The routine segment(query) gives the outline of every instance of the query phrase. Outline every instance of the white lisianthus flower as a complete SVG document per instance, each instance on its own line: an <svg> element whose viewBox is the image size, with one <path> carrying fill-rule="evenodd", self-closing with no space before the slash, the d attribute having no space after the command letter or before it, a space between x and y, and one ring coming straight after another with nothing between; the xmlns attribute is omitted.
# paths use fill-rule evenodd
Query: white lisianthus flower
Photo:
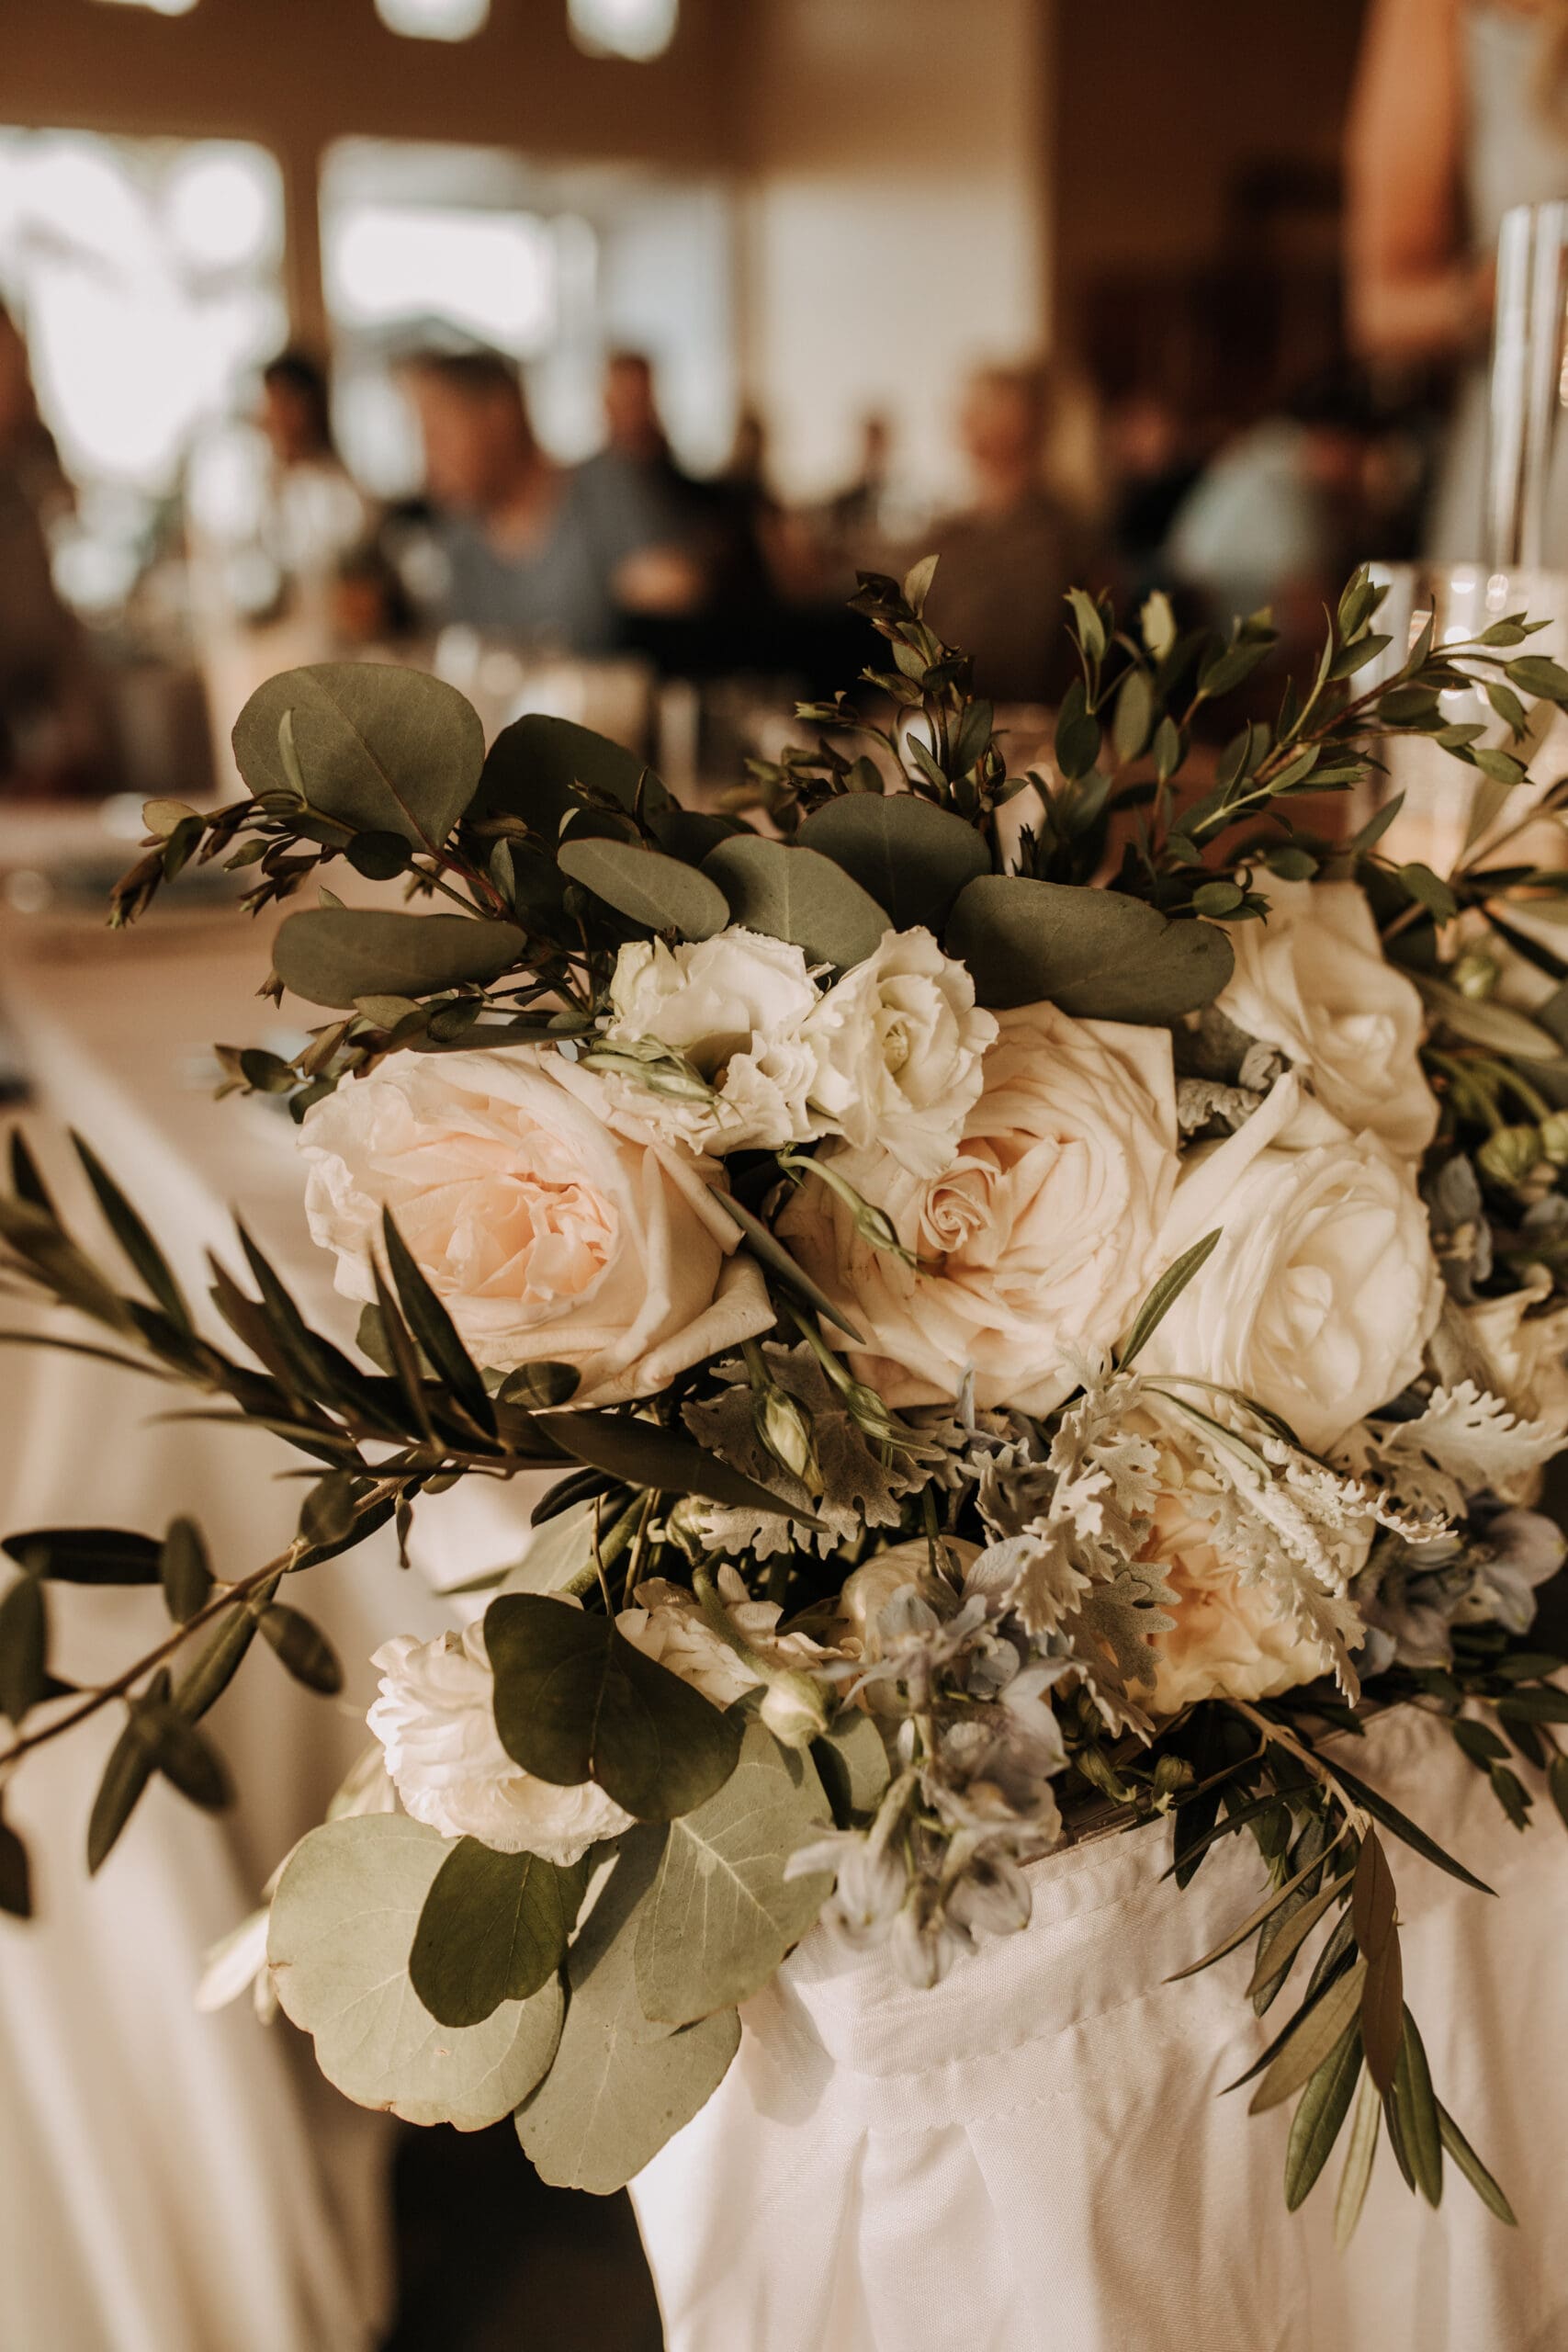
<svg viewBox="0 0 1568 2352"><path fill-rule="evenodd" d="M426 1644L408 1635L394 1637L375 1653L371 1662L381 1671L380 1694L368 1712L367 1723L384 1748L386 1766L407 1814L449 1838L472 1837L498 1852L530 1852L563 1867L575 1862L592 1843L618 1835L633 1818L592 1782L560 1787L526 1773L503 1748L494 1725L492 1674L479 1619L460 1634L451 1631Z"/></svg>
<svg viewBox="0 0 1568 2352"><path fill-rule="evenodd" d="M1298 883L1269 879L1269 917L1229 927L1236 961L1233 977L1216 1001L1216 1009L1247 1033L1275 1046L1305 1078L1317 1100L1353 1131L1374 1134L1401 1158L1420 1159L1436 1132L1439 1108L1420 1068L1419 1046L1425 1023L1421 999L1413 982L1387 962L1364 892L1352 881Z"/></svg>
<svg viewBox="0 0 1568 2352"><path fill-rule="evenodd" d="M371 1253L379 1247L382 1206L390 1207L402 1238L478 1363L503 1373L535 1361L563 1361L581 1374L576 1403L603 1404L658 1393L679 1372L770 1328L773 1316L758 1269L732 1254L739 1234L712 1195L717 1165L611 1128L600 1080L548 1050L529 1047L432 1055L395 1054L367 1078L345 1082L309 1112L300 1142L310 1167L305 1203L313 1238L338 1255L337 1289L365 1302L374 1298Z"/></svg>
<svg viewBox="0 0 1568 2352"><path fill-rule="evenodd" d="M808 1178L784 1209L776 1231L807 1271L866 1338L865 1349L849 1351L851 1366L895 1408L951 1400L971 1373L975 1405L1043 1414L1060 1405L1077 1385L1081 1357L1118 1337L1165 1261L1156 1244L1178 1177L1177 1130L1171 1040L1167 1030L1073 1019L1047 1003L1003 1012L983 1065L983 1086L952 1163L932 1182L913 1177L887 1150L826 1147L830 1165L890 1218L899 1241L919 1262L912 1266L860 1237L852 1209L823 1183Z"/></svg>
<svg viewBox="0 0 1568 2352"><path fill-rule="evenodd" d="M1284 1419L1308 1450L1325 1455L1362 1416L1388 1402L1416 1377L1441 1306L1442 1290L1413 1169L1371 1135L1354 1136L1305 1096L1293 1072L1278 1081L1262 1106L1234 1136L1189 1154L1156 1254L1167 1266L1214 1227L1223 1238L1156 1329L1139 1361L1140 1373L1185 1374L1233 1387Z"/></svg>
<svg viewBox="0 0 1568 2352"><path fill-rule="evenodd" d="M617 1118L694 1150L718 1154L744 1148L780 1148L822 1131L807 1106L818 1062L800 1036L803 1024L820 1001L800 946L736 927L697 944L631 943L620 948L611 986L613 1018L604 1034L607 1042L652 1040L687 1060L715 1089L712 1102L692 1102L662 1094L631 1076L611 1078Z"/></svg>
<svg viewBox="0 0 1568 2352"><path fill-rule="evenodd" d="M982 1056L997 1035L997 1018L976 1005L973 979L964 965L944 956L930 930L888 931L872 956L847 971L805 1023L804 1037L816 1049L815 1101L829 1127L859 1150L878 1147L910 1175L930 1181L946 1169L982 1087Z"/></svg>
<svg viewBox="0 0 1568 2352"><path fill-rule="evenodd" d="M764 1679L707 1622L693 1594L663 1578L647 1580L637 1589L636 1605L622 1611L616 1617L617 1629L640 1653L669 1669L722 1710Z"/></svg>

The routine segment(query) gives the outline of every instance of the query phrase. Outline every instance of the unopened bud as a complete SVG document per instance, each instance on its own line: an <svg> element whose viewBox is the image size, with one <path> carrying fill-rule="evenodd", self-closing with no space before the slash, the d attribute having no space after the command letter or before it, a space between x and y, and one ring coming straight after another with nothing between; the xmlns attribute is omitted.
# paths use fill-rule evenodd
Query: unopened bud
<svg viewBox="0 0 1568 2352"><path fill-rule="evenodd" d="M809 1417L793 1395L772 1384L752 1393L752 1418L759 1436L772 1456L814 1496L822 1492L823 1482L815 1450L813 1425Z"/></svg>
<svg viewBox="0 0 1568 2352"><path fill-rule="evenodd" d="M1477 1164L1491 1182L1511 1187L1525 1182L1544 1158L1543 1133L1535 1125L1504 1125L1488 1137L1476 1155Z"/></svg>
<svg viewBox="0 0 1568 2352"><path fill-rule="evenodd" d="M1457 960L1449 976L1452 985L1472 1001L1484 1001L1493 995L1501 975L1498 961L1488 952L1480 948L1471 950Z"/></svg>
<svg viewBox="0 0 1568 2352"><path fill-rule="evenodd" d="M826 1731L829 1717L827 1694L807 1677L791 1672L772 1677L761 1705L761 1718L768 1729L782 1745L803 1749Z"/></svg>
<svg viewBox="0 0 1568 2352"><path fill-rule="evenodd" d="M681 1498L667 1514L663 1529L668 1539L677 1544L689 1559L697 1562L706 1559L709 1548L704 1527L704 1521L708 1506L697 1497L687 1496Z"/></svg>
<svg viewBox="0 0 1568 2352"><path fill-rule="evenodd" d="M1558 1110L1542 1122L1540 1130L1542 1149L1546 1158L1556 1167L1568 1166L1568 1110Z"/></svg>

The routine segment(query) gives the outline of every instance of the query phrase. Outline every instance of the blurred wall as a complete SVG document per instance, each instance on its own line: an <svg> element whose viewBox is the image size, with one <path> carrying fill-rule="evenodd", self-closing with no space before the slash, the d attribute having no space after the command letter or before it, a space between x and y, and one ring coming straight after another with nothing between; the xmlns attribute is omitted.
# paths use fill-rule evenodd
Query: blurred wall
<svg viewBox="0 0 1568 2352"><path fill-rule="evenodd" d="M741 68L748 186L742 243L742 375L770 409L777 475L790 494L815 494L841 481L854 459L857 418L873 406L893 416L900 469L937 497L957 488L952 420L958 379L974 357L1015 357L1037 348L1047 330L1047 43L1052 9L1045 0L747 0Z"/></svg>
<svg viewBox="0 0 1568 2352"><path fill-rule="evenodd" d="M272 148L284 168L290 216L289 296L297 331L319 337L323 324L315 205L320 155L332 140L352 134L504 145L542 156L629 160L685 169L728 168L738 160L736 111L728 102L741 10L729 0L683 0L677 38L663 57L642 65L585 57L569 40L564 0L496 0L488 28L463 43L410 40L385 29L368 0L204 0L187 16L167 18L139 7L107 6L98 0L0 0L0 122L113 131L252 138Z"/></svg>

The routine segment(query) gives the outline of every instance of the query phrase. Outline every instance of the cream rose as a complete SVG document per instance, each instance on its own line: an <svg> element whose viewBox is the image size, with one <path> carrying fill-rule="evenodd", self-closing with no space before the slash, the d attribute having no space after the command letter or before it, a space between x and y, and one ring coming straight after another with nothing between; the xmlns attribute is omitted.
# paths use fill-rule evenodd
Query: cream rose
<svg viewBox="0 0 1568 2352"><path fill-rule="evenodd" d="M710 1193L716 1165L615 1131L605 1124L601 1080L546 1049L392 1056L367 1079L346 1081L308 1113L300 1139L310 1168L305 1204L313 1238L337 1254L339 1292L367 1302L383 1206L389 1207L409 1249L479 1365L504 1373L536 1360L566 1362L581 1374L577 1403L606 1403L657 1393L680 1371L771 1327L773 1317L756 1267L729 1256L739 1236Z"/></svg>
<svg viewBox="0 0 1568 2352"><path fill-rule="evenodd" d="M953 1164L932 1182L915 1178L886 1151L828 1147L833 1168L890 1216L900 1241L920 1262L913 1268L859 1238L852 1212L826 1185L808 1178L780 1217L779 1236L867 1340L850 1361L895 1408L949 1400L972 1371L976 1403L1046 1413L1077 1385L1075 1358L1118 1337L1165 1261L1156 1240L1177 1182L1176 1123L1170 1036L1164 1030L1073 1019L1047 1003L1004 1012L983 1067L983 1085Z"/></svg>
<svg viewBox="0 0 1568 2352"><path fill-rule="evenodd" d="M502 1747L494 1724L492 1676L479 1620L460 1634L450 1632L425 1645L410 1636L396 1636L375 1653L372 1662L381 1672L380 1695L368 1711L368 1726L383 1746L386 1766L407 1813L448 1838L472 1837L498 1852L531 1852L564 1867L575 1861L593 1842L617 1836L632 1819L593 1782L562 1787L538 1780L521 1769Z"/></svg>
<svg viewBox="0 0 1568 2352"><path fill-rule="evenodd" d="M1235 1388L1283 1418L1308 1449L1325 1454L1361 1417L1398 1394L1421 1370L1424 1349L1440 1311L1442 1291L1413 1170L1371 1135L1354 1136L1303 1095L1297 1076L1289 1073L1235 1136L1190 1153L1157 1250L1168 1265L1211 1230L1220 1229L1221 1241L1153 1333L1139 1361L1141 1372L1187 1374Z"/></svg>
<svg viewBox="0 0 1568 2352"><path fill-rule="evenodd" d="M611 988L613 1019L604 1034L608 1042L653 1040L686 1058L715 1089L711 1102L689 1102L666 1095L631 1077L611 1079L617 1117L698 1151L724 1152L743 1148L778 1148L821 1132L807 1105L817 1069L817 1055L800 1040L802 1024L820 1001L800 946L735 927L696 944L635 942L620 949Z"/></svg>
<svg viewBox="0 0 1568 2352"><path fill-rule="evenodd" d="M1482 1299L1464 1312L1464 1320L1484 1363L1487 1387L1524 1420L1542 1420L1556 1428L1568 1428L1568 1306L1559 1306L1536 1313L1551 1296L1551 1283L1545 1272L1539 1272L1529 1286L1498 1298Z"/></svg>
<svg viewBox="0 0 1568 2352"><path fill-rule="evenodd" d="M1269 879L1269 920L1233 925L1229 933L1236 956L1234 974L1216 1007L1242 1030L1277 1047L1302 1072L1318 1100L1354 1132L1372 1133L1401 1157L1418 1159L1434 1137L1439 1110L1420 1067L1423 1007L1415 984L1387 962L1364 893L1354 882L1295 883Z"/></svg>
<svg viewBox="0 0 1568 2352"><path fill-rule="evenodd" d="M804 1025L803 1037L818 1056L813 1098L828 1126L859 1150L878 1148L908 1174L930 1181L945 1170L982 1087L982 1056L997 1035L996 1016L976 1006L973 980L964 966L944 956L928 929L886 933L874 955L849 971L827 994Z"/></svg>

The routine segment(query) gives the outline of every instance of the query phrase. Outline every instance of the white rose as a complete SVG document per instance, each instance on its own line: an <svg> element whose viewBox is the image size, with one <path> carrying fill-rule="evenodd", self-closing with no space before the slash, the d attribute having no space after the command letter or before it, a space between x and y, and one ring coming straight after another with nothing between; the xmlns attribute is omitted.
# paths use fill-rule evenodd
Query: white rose
<svg viewBox="0 0 1568 2352"><path fill-rule="evenodd" d="M679 1372L770 1328L774 1317L756 1267L730 1256L739 1235L709 1190L717 1167L607 1126L600 1080L543 1048L391 1056L367 1078L345 1082L308 1113L300 1139L310 1168L305 1204L313 1238L338 1254L337 1289L352 1298L373 1299L371 1251L379 1247L382 1206L389 1207L409 1250L479 1365L504 1373L533 1361L564 1361L581 1372L577 1403L606 1403L657 1393Z"/></svg>
<svg viewBox="0 0 1568 2352"><path fill-rule="evenodd" d="M593 1782L560 1787L523 1771L503 1747L494 1726L493 1680L480 1621L423 1645L409 1635L394 1637L375 1653L372 1662L381 1672L380 1692L367 1719L385 1752L386 1766L407 1813L449 1838L472 1837L498 1852L531 1852L564 1867L577 1860L592 1843L618 1835L632 1819Z"/></svg>
<svg viewBox="0 0 1568 2352"><path fill-rule="evenodd" d="M1480 1300L1463 1314L1486 1371L1485 1385L1524 1420L1541 1420L1557 1429L1568 1428L1568 1306L1559 1305L1543 1314L1534 1313L1552 1295L1551 1279L1542 1270L1528 1287L1498 1298Z"/></svg>
<svg viewBox="0 0 1568 2352"><path fill-rule="evenodd" d="M1170 1035L1163 1030L1074 1019L1043 1003L1004 1012L983 1067L983 1086L953 1164L932 1182L918 1181L886 1152L828 1147L833 1166L890 1216L901 1243L923 1262L912 1268L859 1238L851 1211L822 1183L807 1178L779 1218L778 1235L867 1340L863 1351L850 1351L854 1370L896 1408L950 1400L970 1370L976 1406L1047 1413L1077 1386L1076 1357L1115 1340L1165 1262L1156 1242L1177 1182L1176 1122Z"/></svg>
<svg viewBox="0 0 1568 2352"><path fill-rule="evenodd" d="M911 1175L930 1180L943 1172L982 1087L982 1056L997 1035L996 1016L976 1006L973 979L964 965L944 956L930 931L887 932L874 955L846 973L822 1000L805 1025L804 1035L818 1055L814 1101L831 1129L859 1150L878 1147Z"/></svg>
<svg viewBox="0 0 1568 2352"><path fill-rule="evenodd" d="M688 1683L722 1710L763 1679L707 1622L693 1594L665 1579L651 1579L637 1587L636 1605L621 1611L616 1620L619 1631L639 1651Z"/></svg>
<svg viewBox="0 0 1568 2352"><path fill-rule="evenodd" d="M1325 1454L1355 1422L1398 1394L1421 1370L1424 1348L1440 1312L1442 1292L1413 1170L1371 1135L1354 1136L1303 1094L1296 1076L1280 1079L1258 1111L1231 1137L1189 1153L1159 1246L1160 1263L1168 1265L1213 1228L1223 1236L1210 1258L1176 1300L1142 1351L1141 1372L1187 1374L1235 1389L1284 1418L1308 1449Z"/></svg>
<svg viewBox="0 0 1568 2352"><path fill-rule="evenodd" d="M735 927L696 944L635 942L620 949L610 990L614 1017L604 1034L609 1041L651 1039L687 1059L715 1087L715 1102L696 1104L665 1096L631 1076L611 1079L617 1117L697 1151L724 1152L744 1148L779 1148L821 1131L807 1107L818 1060L800 1037L801 1026L820 1001L800 946Z"/></svg>
<svg viewBox="0 0 1568 2352"><path fill-rule="evenodd" d="M1318 1100L1354 1132L1372 1133L1401 1157L1418 1159L1434 1137L1439 1111L1421 1069L1418 1050L1424 1024L1422 1001L1413 982L1387 962L1364 892L1353 882L1295 883L1269 880L1269 918L1230 927L1236 967L1216 1007L1241 1029L1278 1048L1305 1077Z"/></svg>

